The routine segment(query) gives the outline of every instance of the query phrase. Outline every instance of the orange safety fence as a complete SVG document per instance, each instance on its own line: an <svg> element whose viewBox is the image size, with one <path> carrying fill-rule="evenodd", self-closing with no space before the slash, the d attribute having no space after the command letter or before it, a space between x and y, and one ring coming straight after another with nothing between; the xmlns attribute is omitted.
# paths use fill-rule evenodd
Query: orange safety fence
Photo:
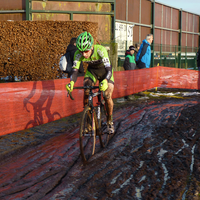
<svg viewBox="0 0 200 200"><path fill-rule="evenodd" d="M57 80L23 82L7 83L0 83L0 135L3 135L33 127L53 121L81 112L83 109L83 90L74 90L73 93L74 101L67 97L67 92L64 86L71 80L67 79L55 79ZM114 72L115 84L115 88L113 94L113 98L117 98L132 94L157 87L174 88L198 89L199 75L198 71L163 67L158 66L153 68L136 70ZM75 86L82 86L83 82L83 77L78 77Z"/></svg>
<svg viewBox="0 0 200 200"><path fill-rule="evenodd" d="M199 71L193 70L182 69L165 67L159 67L159 73L158 71L159 76L159 80L158 87L167 88L171 88L188 89L199 89L200 87L198 86L199 84Z"/></svg>

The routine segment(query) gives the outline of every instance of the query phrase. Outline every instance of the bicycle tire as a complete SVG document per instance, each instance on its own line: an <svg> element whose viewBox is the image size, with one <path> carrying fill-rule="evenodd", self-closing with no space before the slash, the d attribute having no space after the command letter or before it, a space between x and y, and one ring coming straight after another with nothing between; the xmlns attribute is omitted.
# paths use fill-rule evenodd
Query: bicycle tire
<svg viewBox="0 0 200 200"><path fill-rule="evenodd" d="M91 107L88 106L84 109L81 121L79 139L80 147L80 151L83 162L87 162L92 156L95 152L96 137L97 125L97 121L96 114L95 112L91 113ZM92 120L93 117L93 122Z"/></svg>
<svg viewBox="0 0 200 200"><path fill-rule="evenodd" d="M99 135L100 143L102 147L106 147L109 141L110 137L108 133L107 132L107 112L105 106L105 104L101 103L100 108L100 119L98 119L99 133Z"/></svg>

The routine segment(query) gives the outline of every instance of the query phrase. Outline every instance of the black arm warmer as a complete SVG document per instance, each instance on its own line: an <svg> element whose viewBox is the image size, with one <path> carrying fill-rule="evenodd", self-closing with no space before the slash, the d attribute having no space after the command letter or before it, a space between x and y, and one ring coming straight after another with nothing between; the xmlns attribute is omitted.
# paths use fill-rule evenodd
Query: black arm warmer
<svg viewBox="0 0 200 200"><path fill-rule="evenodd" d="M110 80L110 79L112 75L112 66L108 67L105 68L107 72L106 79L109 80Z"/></svg>
<svg viewBox="0 0 200 200"><path fill-rule="evenodd" d="M73 69L73 71L70 77L70 81L74 81L74 84L76 82L78 74L78 70L77 69Z"/></svg>

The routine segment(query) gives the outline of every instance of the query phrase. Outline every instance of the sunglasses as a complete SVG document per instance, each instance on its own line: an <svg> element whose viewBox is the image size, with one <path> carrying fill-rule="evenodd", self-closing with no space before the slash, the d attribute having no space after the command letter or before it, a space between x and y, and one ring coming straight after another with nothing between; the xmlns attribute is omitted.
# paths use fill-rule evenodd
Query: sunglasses
<svg viewBox="0 0 200 200"><path fill-rule="evenodd" d="M91 50L86 50L88 51L80 51L81 54L86 53L87 53Z"/></svg>

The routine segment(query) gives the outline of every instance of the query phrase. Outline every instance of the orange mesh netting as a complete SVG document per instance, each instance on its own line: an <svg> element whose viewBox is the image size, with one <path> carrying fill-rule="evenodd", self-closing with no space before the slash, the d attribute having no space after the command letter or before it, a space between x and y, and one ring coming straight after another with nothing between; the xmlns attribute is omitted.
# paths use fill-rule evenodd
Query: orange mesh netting
<svg viewBox="0 0 200 200"><path fill-rule="evenodd" d="M67 79L58 79L56 80L22 82L16 83L0 83L0 107L1 111L0 116L0 135L3 135L32 127L53 121L83 111L83 90L73 90L74 101L67 97L67 92L64 86L71 80ZM115 87L113 95L113 98L117 98L132 94L157 87L174 88L197 89L199 88L199 72L194 70L179 69L164 67L153 67L155 68L125 71L114 72L115 83ZM78 77L75 86L82 86L83 82L83 77Z"/></svg>
<svg viewBox="0 0 200 200"><path fill-rule="evenodd" d="M189 89L198 89L199 76L199 72L195 70L180 69L176 68L162 67L158 67L159 69L159 78L158 87L172 88Z"/></svg>

